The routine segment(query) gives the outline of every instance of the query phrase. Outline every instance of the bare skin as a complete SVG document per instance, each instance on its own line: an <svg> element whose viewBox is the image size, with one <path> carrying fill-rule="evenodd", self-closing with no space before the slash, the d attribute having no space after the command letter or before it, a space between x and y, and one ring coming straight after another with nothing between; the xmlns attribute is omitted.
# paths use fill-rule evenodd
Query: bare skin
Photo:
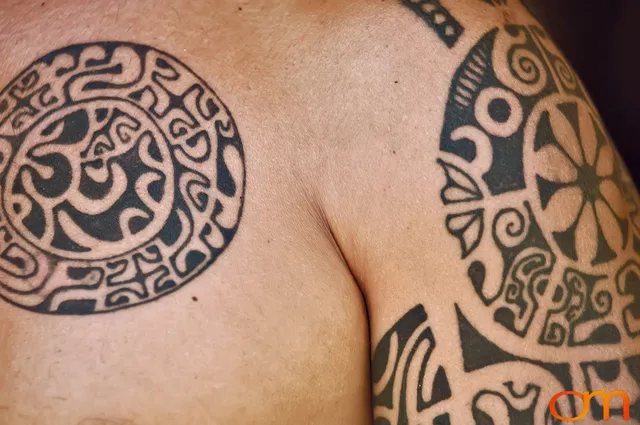
<svg viewBox="0 0 640 425"><path fill-rule="evenodd" d="M495 183L482 179L492 167L488 143L476 142L475 157L453 148L440 148L462 124L447 105L457 73L470 52L495 28L508 46L506 25L537 25L523 6L513 0L502 6L484 0L441 1L462 30L431 29L426 18L399 1L125 2L76 2L60 0L30 5L7 3L0 8L0 87L11 87L16 76L45 54L69 45L115 40L151 46L158 74L177 69L212 94L213 120L235 124L238 130L209 131L209 145L232 139L223 156L235 188L201 189L210 227L190 221L204 239L188 238L218 254L205 268L185 259L159 264L187 271L165 295L157 285L141 298L112 303L93 295L111 288L101 274L69 303L44 297L86 268L111 270L99 252L122 252L121 240L139 241L130 221L118 222L100 234L100 206L115 199L81 203L81 168L91 175L95 186L115 175L109 194L133 179L125 161L104 171L92 162L128 153L125 139L108 153L96 150L86 130L76 143L94 150L85 158L63 143L64 128L77 128L84 118L53 108L30 126L23 140L18 162L4 164L8 181L23 181L25 188L3 184L3 199L14 199L22 207L4 206L11 230L40 264L67 272L68 280L43 278L45 288L33 295L3 289L0 305L0 425L291 424L404 424L481 424L482 415L513 425L525 424L508 409L516 404L535 425L547 424L549 396L568 387L542 363L566 363L574 390L626 389L635 403L640 388L626 362L615 377L610 362L628 360L640 352L634 339L633 286L616 293L616 274L638 255L632 250L634 190L613 192L612 211L585 222L572 250L554 239L555 223L566 226L579 193L560 197L547 208L541 205L535 176L577 180L561 155L528 150L536 136L536 123L549 111L560 146L579 150L571 125L558 114L561 95L578 106L580 123L600 123L586 95L532 92L526 84L506 80L496 61L501 88L515 93L495 104L486 81L477 84L475 98L488 112L479 119L486 137L501 137L522 148L494 169ZM504 235L515 250L523 244L513 232L492 237L493 225L504 208L525 211L528 200L542 236L534 239L531 227L524 237L528 246L549 253L524 287L540 293L520 311L504 299L502 277L510 266L499 243ZM450 215L467 213L442 193L448 183L442 162L457 166L476 183L482 195L473 205L485 212L484 240L473 234L457 237ZM569 269L601 278L596 291L610 291L614 303L608 310L599 297L601 316L579 322L563 319L563 307L590 282L580 275L573 292L564 272ZM153 129L151 99L124 86L86 108L90 130L105 109L125 111ZM74 159L63 195L42 196L44 232L27 219L36 194L55 190L63 179L28 186L38 173L45 180L61 163L41 165L52 151ZM415 314L406 329L417 349L414 361L407 362L402 338L392 336L400 319L420 304L429 318ZM509 361L483 357L484 347L469 355L469 344L479 344L473 331L492 342ZM178 171L178 154L159 149L159 157L172 160L147 172L151 176ZM140 217L170 217L177 201L135 211ZM597 227L600 222L614 256L599 262ZM131 70L136 61L135 49L119 44L122 69ZM103 55L109 46L63 50L66 55ZM487 391L504 393L508 381L524 397L482 398ZM548 333L547 312L561 311L553 318L567 335ZM595 375L591 363L605 361L611 382ZM168 150L181 146L196 157L202 144L182 145L169 137ZM408 397L390 369L407 370ZM67 96L81 98L89 90L109 90L102 84L72 90ZM434 402L427 407L415 405L417 387ZM214 197L233 215L213 217ZM32 285L28 277L6 280L10 288ZM178 184L157 196L178 199L182 186ZM616 212L629 224L626 236L617 231ZM197 195L183 209L197 218ZM216 223L235 231L212 236ZM434 339L421 341L417 336L428 326ZM72 211L81 211L92 219L81 223ZM576 306L579 321L591 304ZM508 309L517 319L496 321ZM598 324L612 324L590 340ZM161 256L173 244L157 242ZM73 243L55 238L61 228ZM561 85L557 70L545 77ZM572 408L564 401L559 410L569 416ZM428 366L419 386L420 364ZM564 296L554 297L556 287L565 288ZM482 303L492 290L499 295ZM478 279L480 262L486 279ZM213 161L208 169L224 169ZM601 423L594 416L583 423ZM144 205L155 204L140 194ZM127 99L127 107L112 98ZM145 252L149 262L156 251Z"/></svg>

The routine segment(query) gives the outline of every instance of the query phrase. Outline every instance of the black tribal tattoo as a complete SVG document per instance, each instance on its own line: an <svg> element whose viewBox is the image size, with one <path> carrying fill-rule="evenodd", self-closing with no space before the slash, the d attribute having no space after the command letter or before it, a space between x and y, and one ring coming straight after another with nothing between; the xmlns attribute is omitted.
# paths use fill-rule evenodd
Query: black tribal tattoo
<svg viewBox="0 0 640 425"><path fill-rule="evenodd" d="M441 40L450 48L454 46L464 31L462 26L451 14L445 7L440 4L439 0L401 0L405 5L411 9L432 28L433 28Z"/></svg>
<svg viewBox="0 0 640 425"><path fill-rule="evenodd" d="M232 116L210 87L176 58L147 46L116 41L70 46L50 53L32 63L0 92L0 193L2 197L0 219L0 296L14 305L36 312L58 314L87 314L108 312L149 302L176 290L206 270L227 247L237 230L242 212L245 178L242 142Z"/></svg>
<svg viewBox="0 0 640 425"><path fill-rule="evenodd" d="M620 359L604 361L579 360L562 362L543 360L511 354L481 334L456 305L462 354L461 371L464 375L464 382L457 393L453 394L443 362L451 359L451 354L438 351L437 335L432 331L424 308L418 305L396 323L378 343L373 358L373 373L375 425L447 425L464 424L487 425L560 425L560 421L550 415L549 401L555 394L581 385L583 391L591 392L603 388L607 383L625 389L635 398L630 409L632 418L640 421L640 356L631 356ZM558 400L557 410L563 417L575 417L581 407L568 398ZM594 399L591 406L591 418L602 421L604 411L601 401ZM622 409L612 406L611 417L622 416Z"/></svg>
<svg viewBox="0 0 640 425"><path fill-rule="evenodd" d="M600 120L577 77L538 27L509 26L489 33L473 48L455 75L448 103L438 162L447 178L441 197L448 213L445 222L450 233L458 239L470 282L482 303L492 311L495 321L522 338L535 337L541 345L560 346L607 345L621 343L623 330L629 338L640 329L638 289L638 261L640 254L640 225L637 193ZM617 297L607 289L618 287Z"/></svg>
<svg viewBox="0 0 640 425"><path fill-rule="evenodd" d="M445 212L443 220L448 233L457 240L462 265L467 271L468 281L454 284L467 286L475 295L460 298L454 306L462 355L456 365L456 357L443 352L422 305L411 310L379 341L373 358L375 425L440 425L475 424L544 425L561 423L549 413L549 400L561 391L592 392L606 387L625 390L631 398L631 418L640 422L640 357L620 348L632 346L640 333L640 201L628 173L580 81L546 34L539 27L512 25L494 29L480 39L459 66L451 84L437 160L445 183L440 193ZM583 406L567 396L556 404L559 414L574 418ZM589 418L602 421L604 410L600 400L593 399ZM612 418L623 416L621 406L612 406ZM502 2L485 0L495 6ZM449 385L462 380L462 386Z"/></svg>

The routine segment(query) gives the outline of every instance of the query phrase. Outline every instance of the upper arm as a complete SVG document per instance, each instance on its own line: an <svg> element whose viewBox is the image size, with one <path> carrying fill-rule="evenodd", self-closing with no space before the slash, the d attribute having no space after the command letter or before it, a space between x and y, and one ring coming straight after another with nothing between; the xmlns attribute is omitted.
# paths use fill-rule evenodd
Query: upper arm
<svg viewBox="0 0 640 425"><path fill-rule="evenodd" d="M640 233L637 193L597 111L580 80L542 28L514 1L442 1L449 13L438 18L431 14L438 1L404 2L437 32L423 25L420 37L417 28L422 22L405 14L403 42L414 59L400 70L400 83L409 86L389 95L389 132L369 136L369 146L359 145L360 162L376 163L376 167L360 168L358 180L370 191L368 197L351 191L349 211L360 218L355 226L342 214L335 220L343 229L341 245L364 291L369 308L373 349L373 389L376 424L552 424L548 401L561 391L625 390L636 407L640 388L640 348L634 339L639 335ZM581 405L563 397L558 403L558 414L571 418L580 413ZM589 418L602 420L602 400L594 400ZM620 400L612 400L612 415L622 415ZM446 19L455 19L460 27L454 25L446 26ZM445 34L457 34L453 41Z"/></svg>

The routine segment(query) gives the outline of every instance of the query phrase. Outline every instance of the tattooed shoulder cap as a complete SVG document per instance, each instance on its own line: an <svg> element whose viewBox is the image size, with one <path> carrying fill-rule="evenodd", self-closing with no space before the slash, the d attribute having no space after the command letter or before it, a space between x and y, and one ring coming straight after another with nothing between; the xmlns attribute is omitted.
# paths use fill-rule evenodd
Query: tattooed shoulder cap
<svg viewBox="0 0 640 425"><path fill-rule="evenodd" d="M451 83L439 145L438 161L444 184L440 191L445 229L458 244L460 266L466 270L466 281L448 283L465 286L475 296L462 296L450 307L457 321L462 355L460 364L439 348L438 338L422 305L414 308L393 326L377 345L373 360L374 401L376 425L525 424L536 425L561 423L550 415L549 402L555 394L569 390L581 393L610 388L627 390L631 398L631 417L640 422L640 357L629 351L640 334L640 205L638 194L596 110L579 79L543 30L537 26L507 25L493 29L482 36L460 63ZM574 398L562 398L556 407L565 417L575 417L581 406ZM603 420L605 410L601 400L591 400L590 419ZM611 416L623 416L622 408L611 407ZM505 1L482 0L498 7Z"/></svg>

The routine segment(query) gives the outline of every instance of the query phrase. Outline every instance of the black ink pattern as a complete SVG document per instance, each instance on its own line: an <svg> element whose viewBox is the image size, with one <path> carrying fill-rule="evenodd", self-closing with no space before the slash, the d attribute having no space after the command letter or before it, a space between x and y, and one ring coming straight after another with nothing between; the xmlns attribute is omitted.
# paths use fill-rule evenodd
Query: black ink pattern
<svg viewBox="0 0 640 425"><path fill-rule="evenodd" d="M521 425L555 425L560 424L549 414L548 403L556 393L572 388L573 381L570 364L545 362L511 354L490 341L477 330L457 307L462 365L451 360L458 357L442 351L430 326L424 308L418 305L410 311L387 332L376 346L373 359L374 413L375 425L468 424L483 425L498 424ZM460 388L465 388L457 396L452 390L444 367L439 362L446 358L448 368L458 369L464 375L464 379L458 382ZM567 414L576 410L570 399L559 401L558 411ZM423 394L430 394L429 400L424 399Z"/></svg>
<svg viewBox="0 0 640 425"><path fill-rule="evenodd" d="M435 30L441 40L450 48L454 46L464 31L462 26L451 14L445 7L440 4L439 0L401 0L405 5L411 9L431 27Z"/></svg>
<svg viewBox="0 0 640 425"><path fill-rule="evenodd" d="M462 250L462 258L465 258L476 249L480 242L484 228L483 217L483 210L480 209L472 211L449 215L446 220L446 225L449 232L459 239Z"/></svg>
<svg viewBox="0 0 640 425"><path fill-rule="evenodd" d="M508 424L529 425L535 425L535 412L536 408L539 404L540 387L531 384L527 385L523 394L519 394L514 390L512 381L504 384L507 394L497 391L483 390L477 393L473 400L472 409L472 413L476 424L488 424L495 423L500 420L508 419ZM494 410L506 410L506 415L499 417L502 415L494 413ZM522 410L515 407L523 401L524 406Z"/></svg>
<svg viewBox="0 0 640 425"><path fill-rule="evenodd" d="M551 416L548 406L552 396L563 391L590 392L607 388L623 388L631 399L631 417L640 420L640 356L594 361L576 361L569 357L566 362L551 362L509 353L483 335L459 307L455 306L463 364L456 364L455 357L442 351L430 326L424 309L421 305L412 309L387 332L376 346L373 359L374 406L375 425L464 424L486 425L497 424L520 425L560 425L560 421ZM571 396L558 399L556 406L558 413L566 417L575 417L582 408ZM459 395L454 394L439 359L447 359L447 369L459 369L465 376L459 383ZM589 418L602 421L604 407L596 397L593 401ZM622 416L622 408L612 402L611 417ZM430 400L424 400L423 394L430 394ZM531 355L542 354L539 349Z"/></svg>
<svg viewBox="0 0 640 425"><path fill-rule="evenodd" d="M604 277L586 275L571 269L566 269L563 281L565 286L557 287L558 295L553 301L558 307L549 309L547 318L543 333L540 338L541 343L551 345L560 345L567 342L569 346L575 346L599 344L617 344L621 342L621 336L617 327L606 319L612 309L612 295L607 289L596 289Z"/></svg>
<svg viewBox="0 0 640 425"><path fill-rule="evenodd" d="M600 361L584 362L579 365L581 369L584 377L586 391L591 392L599 390L606 387L613 388L624 388L630 398L630 418L640 421L640 356L628 357L622 361L613 360L611 361ZM604 420L604 407L601 400L597 397L591 399L590 412L592 418L599 421ZM611 418L622 417L623 411L620 400L613 400L610 404L610 412Z"/></svg>
<svg viewBox="0 0 640 425"><path fill-rule="evenodd" d="M373 361L374 405L381 408L376 416L376 425L386 425L390 424L407 425L415 423L412 412L425 412L431 407L451 397L451 391L444 367L433 364L430 358L437 345L432 331L427 322L427 316L422 306L417 306L405 315L380 341L375 351ZM431 419L435 425L449 420L446 414ZM413 379L415 374L417 382Z"/></svg>
<svg viewBox="0 0 640 425"><path fill-rule="evenodd" d="M640 265L635 261L630 261L624 265L617 275L616 279L617 293L628 300L622 312L622 317L625 330L630 337L634 338L640 335Z"/></svg>
<svg viewBox="0 0 640 425"><path fill-rule="evenodd" d="M484 336L476 329L462 312L458 306L456 306L456 311L458 319L462 352L463 358L464 370L468 373L481 370L499 364L514 362L519 362L533 364L549 372L560 385L565 389L571 387L571 376L568 364L558 363L547 363L518 356L508 353L499 347Z"/></svg>
<svg viewBox="0 0 640 425"><path fill-rule="evenodd" d="M422 306L414 308L381 339L374 354L374 404L376 425L474 424L479 425L560 425L560 421L551 415L548 402L559 392L623 389L631 398L631 417L640 421L640 357L624 351L640 334L640 198L598 115L579 79L544 32L536 26L509 25L488 31L471 49L454 75L448 97L437 162L444 177L440 197L444 207L444 229L454 237L474 295L458 297L455 307L461 355L443 352L443 344L434 344L449 322L446 309L435 301L443 322L430 323ZM431 393L436 393L437 378L425 381L415 371L418 364L431 371L445 367L453 381L440 384L448 396L428 405L421 404L412 388L434 384ZM582 407L575 398L563 397L554 405L561 416L575 417ZM594 398L588 419L601 422L605 416L605 405ZM612 404L612 417L623 416L622 405ZM507 0L481 0L495 7L506 6Z"/></svg>
<svg viewBox="0 0 640 425"><path fill-rule="evenodd" d="M183 286L208 268L231 242L241 219L245 181L243 145L231 114L209 86L176 58L148 46L115 41L70 46L50 53L32 63L0 93L0 181L3 209L0 225L0 297L23 308L41 313L81 315L114 311L152 301Z"/></svg>
<svg viewBox="0 0 640 425"><path fill-rule="evenodd" d="M521 338L552 346L614 345L622 341L624 327L627 336L633 338L640 334L640 310L636 301L638 274L633 270L640 253L640 228L638 195L596 111L577 77L544 32L538 27L509 25L489 32L472 48L455 74L450 91L440 143L441 156L437 161L447 179L440 196L446 208L445 225L450 234L458 240L472 286L497 323ZM617 295L630 299L625 305L613 301ZM501 267L491 267L499 257ZM618 294L610 292L616 281ZM529 335L531 329L536 329L536 335ZM502 2L487 1L495 6Z"/></svg>
<svg viewBox="0 0 640 425"><path fill-rule="evenodd" d="M561 422L552 417L548 408L551 397L562 391L593 391L605 388L624 388L634 400L632 407L632 417L637 418L640 411L640 357L635 356L624 359L595 362L576 362L569 358L567 362L554 363L511 354L507 352L479 332L467 317L456 307L458 319L464 369L468 377L467 386L476 385L486 387L476 391L472 391L475 395L471 404L473 420L479 425L503 423L513 425L561 424ZM560 414L567 417L574 417L582 407L577 405L575 399L566 397L558 401L557 409ZM590 417L597 420L602 420L602 407L592 403L593 408ZM613 416L622 415L621 409L612 411ZM576 374L573 364L582 372ZM466 405L464 401L458 405ZM539 355L540 351L532 354Z"/></svg>

